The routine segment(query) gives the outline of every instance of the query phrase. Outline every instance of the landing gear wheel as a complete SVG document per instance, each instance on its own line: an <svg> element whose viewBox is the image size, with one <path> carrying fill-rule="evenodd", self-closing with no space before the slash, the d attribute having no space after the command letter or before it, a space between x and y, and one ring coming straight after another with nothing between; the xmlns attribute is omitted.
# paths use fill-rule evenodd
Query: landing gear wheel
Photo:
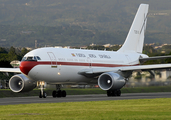
<svg viewBox="0 0 171 120"><path fill-rule="evenodd" d="M107 94L108 97L115 96L116 96L116 90L109 90L108 89Z"/></svg>
<svg viewBox="0 0 171 120"><path fill-rule="evenodd" d="M43 91L43 96L41 91L40 90L39 98L43 98L41 97L46 98L47 97L47 93Z"/></svg>
<svg viewBox="0 0 171 120"><path fill-rule="evenodd" d="M112 92L112 96L117 96L116 90L113 90Z"/></svg>
<svg viewBox="0 0 171 120"><path fill-rule="evenodd" d="M56 98L57 96L57 91L54 90L52 93L53 98Z"/></svg>
<svg viewBox="0 0 171 120"><path fill-rule="evenodd" d="M52 93L52 95L54 98L59 97L66 97L66 91L65 90L61 91L62 90L56 91L54 90Z"/></svg>
<svg viewBox="0 0 171 120"><path fill-rule="evenodd" d="M56 98L55 97L61 98L59 97L66 97L66 95L67 95L65 90L61 91L61 84L56 84L56 91L55 89L52 93L52 97Z"/></svg>
<svg viewBox="0 0 171 120"><path fill-rule="evenodd" d="M116 93L117 96L121 96L121 90L117 90Z"/></svg>
<svg viewBox="0 0 171 120"><path fill-rule="evenodd" d="M42 98L42 95L40 90L39 98Z"/></svg>
<svg viewBox="0 0 171 120"><path fill-rule="evenodd" d="M61 97L61 93L62 93L60 89L59 92L58 90L56 96L59 97Z"/></svg>
<svg viewBox="0 0 171 120"><path fill-rule="evenodd" d="M61 93L62 98L63 97L66 97L66 91L64 89Z"/></svg>
<svg viewBox="0 0 171 120"><path fill-rule="evenodd" d="M107 95L108 97L112 96L112 91L111 90L107 90Z"/></svg>
<svg viewBox="0 0 171 120"><path fill-rule="evenodd" d="M46 98L47 96L46 92L43 92L43 98Z"/></svg>
<svg viewBox="0 0 171 120"><path fill-rule="evenodd" d="M108 97L115 96L121 96L121 91L119 90L107 90L107 95Z"/></svg>

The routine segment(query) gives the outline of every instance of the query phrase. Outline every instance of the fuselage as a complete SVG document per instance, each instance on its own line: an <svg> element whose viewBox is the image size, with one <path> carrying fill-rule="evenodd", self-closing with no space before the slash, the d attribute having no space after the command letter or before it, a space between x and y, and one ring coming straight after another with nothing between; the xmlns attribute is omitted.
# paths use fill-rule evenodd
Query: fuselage
<svg viewBox="0 0 171 120"><path fill-rule="evenodd" d="M89 83L94 80L92 78L88 78L82 75L78 74L78 72L84 69L101 68L112 67L129 66L138 65L139 63L139 57L143 55L144 57L144 54L140 54L135 52L123 53L111 51L90 50L76 49L53 48L52 48L39 48L41 49L36 49L28 53L24 56L22 61L20 65L20 69L22 73L28 77L29 79L37 81L44 81L48 83L55 84L63 84L61 83L70 84L85 84Z"/></svg>

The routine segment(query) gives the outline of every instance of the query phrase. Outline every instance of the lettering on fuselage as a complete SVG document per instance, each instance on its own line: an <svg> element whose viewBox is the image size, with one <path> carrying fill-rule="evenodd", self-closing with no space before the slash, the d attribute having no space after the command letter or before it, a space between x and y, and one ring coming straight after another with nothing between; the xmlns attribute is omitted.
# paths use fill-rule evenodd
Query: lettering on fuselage
<svg viewBox="0 0 171 120"><path fill-rule="evenodd" d="M74 53L76 54L72 53L70 54L74 57L86 57L86 55L81 53Z"/></svg>
<svg viewBox="0 0 171 120"><path fill-rule="evenodd" d="M92 58L96 58L96 55L92 54L89 54L89 57Z"/></svg>
<svg viewBox="0 0 171 120"><path fill-rule="evenodd" d="M80 53L76 53L76 56L81 57L86 57L84 54Z"/></svg>
<svg viewBox="0 0 171 120"><path fill-rule="evenodd" d="M100 54L97 56L94 54L88 54L88 56L86 57L92 58L98 58L99 55L99 58L103 58L110 59L112 58L108 55L104 54ZM81 57L82 58L87 56L85 54L81 53L72 53L70 54L74 57Z"/></svg>
<svg viewBox="0 0 171 120"><path fill-rule="evenodd" d="M65 61L65 58L58 58L59 61Z"/></svg>
<svg viewBox="0 0 171 120"><path fill-rule="evenodd" d="M112 58L108 55L102 54L104 55L99 55L100 58L105 58L110 59Z"/></svg>

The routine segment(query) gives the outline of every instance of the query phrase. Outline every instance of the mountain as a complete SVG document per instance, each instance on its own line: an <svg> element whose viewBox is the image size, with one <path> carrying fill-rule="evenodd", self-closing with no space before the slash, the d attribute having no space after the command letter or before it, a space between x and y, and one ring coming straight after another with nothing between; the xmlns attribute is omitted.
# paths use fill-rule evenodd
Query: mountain
<svg viewBox="0 0 171 120"><path fill-rule="evenodd" d="M0 22L1 28L0 36L1 44L5 46L34 46L35 39L38 39L38 42L43 46L50 43L50 41L52 45L76 45L74 46L89 44L94 41L97 45L98 44L108 43L115 44L113 43L122 44L130 27L136 12L140 3L145 3L150 4L149 14L148 18L146 43L154 42L163 43L171 43L170 37L171 25L171 1L169 0L117 0L80 0L16 0L0 0ZM72 29L73 25L79 27L73 31L74 33L70 29L70 35L65 34L62 38L62 35L51 31L50 33L43 29L52 29L52 28L61 30L60 28L65 28ZM94 35L87 36L81 37L78 34L81 29L82 34L88 34L90 33ZM46 37L41 37L40 34L46 34ZM95 38L102 38L105 40L99 40ZM69 30L63 29L65 33ZM75 38L77 42L73 42ZM1 33L5 31L8 33ZM115 37L114 35L120 35ZM28 32L31 31L31 34Z"/></svg>

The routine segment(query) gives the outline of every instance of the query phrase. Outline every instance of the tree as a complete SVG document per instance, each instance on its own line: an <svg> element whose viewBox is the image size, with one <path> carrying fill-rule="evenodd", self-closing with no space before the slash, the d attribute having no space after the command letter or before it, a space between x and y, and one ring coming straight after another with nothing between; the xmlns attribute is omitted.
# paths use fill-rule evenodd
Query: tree
<svg viewBox="0 0 171 120"><path fill-rule="evenodd" d="M7 53L7 50L6 52L5 48L0 47L0 53Z"/></svg>
<svg viewBox="0 0 171 120"><path fill-rule="evenodd" d="M8 57L9 61L18 60L19 58L19 57L16 53L15 48L12 46L9 51L8 53Z"/></svg>
<svg viewBox="0 0 171 120"><path fill-rule="evenodd" d="M30 51L25 48L22 48L20 55L21 56L23 57L25 54L29 52Z"/></svg>

